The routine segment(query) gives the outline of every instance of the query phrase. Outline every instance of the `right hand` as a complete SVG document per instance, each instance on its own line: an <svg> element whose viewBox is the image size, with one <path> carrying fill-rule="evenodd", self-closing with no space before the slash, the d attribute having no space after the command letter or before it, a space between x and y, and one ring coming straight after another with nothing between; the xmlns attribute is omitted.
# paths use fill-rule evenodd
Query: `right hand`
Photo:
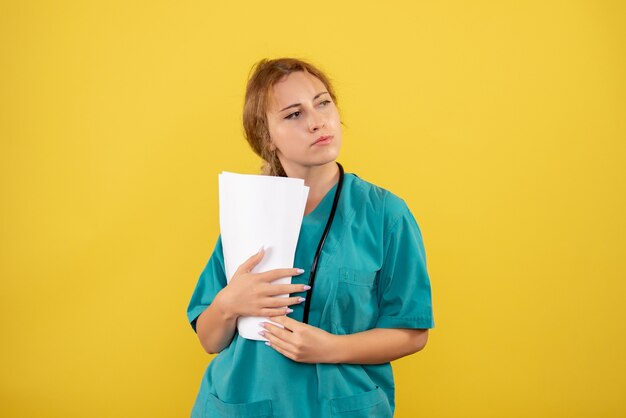
<svg viewBox="0 0 626 418"><path fill-rule="evenodd" d="M270 284L276 279L299 275L303 271L296 268L275 269L260 273L251 273L252 269L263 259L265 252L262 248L258 253L252 256L237 269L228 285L219 292L216 298L219 302L223 311L230 316L236 317L241 316L254 316L269 317L285 315L291 312L289 306L303 302L304 298L300 296L296 297L274 297L277 295L297 293L307 291L309 287L302 284Z"/></svg>

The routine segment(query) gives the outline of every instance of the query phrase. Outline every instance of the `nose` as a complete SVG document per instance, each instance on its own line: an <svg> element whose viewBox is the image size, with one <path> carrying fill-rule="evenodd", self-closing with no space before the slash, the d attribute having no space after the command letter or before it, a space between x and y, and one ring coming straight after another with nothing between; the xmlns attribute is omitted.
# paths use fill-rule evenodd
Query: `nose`
<svg viewBox="0 0 626 418"><path fill-rule="evenodd" d="M323 115L318 111L314 110L308 114L310 114L310 117L308 119L308 125L310 132L314 132L325 126L325 119Z"/></svg>

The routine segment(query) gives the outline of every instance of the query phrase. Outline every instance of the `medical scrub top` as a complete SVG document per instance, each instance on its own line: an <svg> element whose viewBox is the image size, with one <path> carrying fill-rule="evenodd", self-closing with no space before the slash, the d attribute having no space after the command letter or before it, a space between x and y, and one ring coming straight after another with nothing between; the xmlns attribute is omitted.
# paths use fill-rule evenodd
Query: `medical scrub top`
<svg viewBox="0 0 626 418"><path fill-rule="evenodd" d="M390 192L365 181L353 174L346 173L335 217L319 260L318 270L312 295L301 294L312 298L308 323L334 334L351 334L375 328L430 328L434 327L430 284L420 229L404 201ZM271 417L294 418L345 417L392 417L394 409L394 381L390 363L372 365L350 364L311 364L294 362L260 341L247 340L235 333L233 340L210 363L204 375L192 412L192 418L217 417ZM305 269L305 273L292 278L292 283L308 284L310 267L330 212L337 185L335 185L312 212L304 216L296 251L294 267ZM219 237L214 251L200 277L188 307L187 316L194 330L197 318L210 304L218 292L227 285L221 241ZM291 306L294 311L289 316L302 322L304 303Z"/></svg>

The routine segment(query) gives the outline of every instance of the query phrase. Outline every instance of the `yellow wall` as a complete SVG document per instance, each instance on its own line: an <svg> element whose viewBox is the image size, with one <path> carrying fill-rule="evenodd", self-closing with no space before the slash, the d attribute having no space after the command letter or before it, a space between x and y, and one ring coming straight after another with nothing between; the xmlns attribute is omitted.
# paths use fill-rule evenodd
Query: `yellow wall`
<svg viewBox="0 0 626 418"><path fill-rule="evenodd" d="M4 417L187 417L208 361L185 318L186 304L218 235L217 173L223 170L254 172L259 163L241 137L240 114L244 84L250 67L258 58L291 55L310 59L329 72L336 82L345 126L341 160L347 169L406 198L423 231L434 293L436 326L425 351L395 363L398 391L398 417L626 417L626 309L625 305L626 185L626 5L620 1L556 1L336 2L110 1L13 1L0 4L0 279L0 415Z"/></svg>

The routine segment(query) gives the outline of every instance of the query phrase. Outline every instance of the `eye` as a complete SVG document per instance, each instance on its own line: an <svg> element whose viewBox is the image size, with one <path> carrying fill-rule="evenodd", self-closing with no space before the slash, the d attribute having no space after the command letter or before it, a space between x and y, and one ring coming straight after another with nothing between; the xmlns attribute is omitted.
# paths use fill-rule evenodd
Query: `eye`
<svg viewBox="0 0 626 418"><path fill-rule="evenodd" d="M321 102L318 104L321 106L326 106L332 102L329 100L325 100Z"/></svg>
<svg viewBox="0 0 626 418"><path fill-rule="evenodd" d="M286 116L284 119L294 119L300 116L300 111L296 111L298 112L294 112Z"/></svg>

